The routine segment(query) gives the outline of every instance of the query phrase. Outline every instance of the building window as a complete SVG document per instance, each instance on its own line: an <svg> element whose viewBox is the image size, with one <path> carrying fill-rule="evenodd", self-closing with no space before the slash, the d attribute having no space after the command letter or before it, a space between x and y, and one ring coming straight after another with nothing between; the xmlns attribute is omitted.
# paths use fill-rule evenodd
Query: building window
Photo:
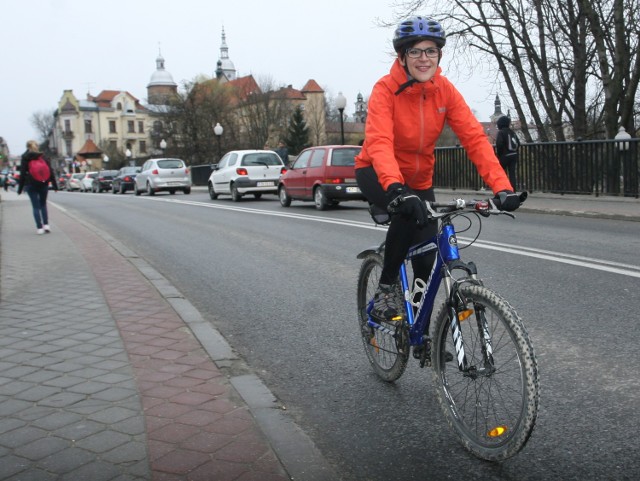
<svg viewBox="0 0 640 481"><path fill-rule="evenodd" d="M116 126L116 122L112 120L110 120L109 123L109 131L112 135L113 134L117 133Z"/></svg>
<svg viewBox="0 0 640 481"><path fill-rule="evenodd" d="M70 133L71 131L70 120L64 120L64 129L65 133Z"/></svg>
<svg viewBox="0 0 640 481"><path fill-rule="evenodd" d="M128 126L128 133L135 133L135 128L134 121L129 121L127 122Z"/></svg>
<svg viewBox="0 0 640 481"><path fill-rule="evenodd" d="M117 151L117 141L113 140L111 141L109 141L109 147L110 151L114 152Z"/></svg>
<svg viewBox="0 0 640 481"><path fill-rule="evenodd" d="M93 133L92 130L92 121L90 120L85 120L85 133L89 134Z"/></svg>
<svg viewBox="0 0 640 481"><path fill-rule="evenodd" d="M139 144L139 149L140 153L145 153L147 152L146 145L146 141L140 141Z"/></svg>
<svg viewBox="0 0 640 481"><path fill-rule="evenodd" d="M116 110L121 111L122 109L122 103L118 102L116 106Z"/></svg>
<svg viewBox="0 0 640 481"><path fill-rule="evenodd" d="M143 134L144 132L144 125L143 121L138 121L138 133Z"/></svg>

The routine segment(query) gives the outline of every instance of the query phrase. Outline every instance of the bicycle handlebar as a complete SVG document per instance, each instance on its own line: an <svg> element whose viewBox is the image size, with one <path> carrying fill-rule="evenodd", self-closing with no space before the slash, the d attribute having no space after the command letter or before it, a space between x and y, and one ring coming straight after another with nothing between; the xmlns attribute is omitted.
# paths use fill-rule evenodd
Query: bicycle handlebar
<svg viewBox="0 0 640 481"><path fill-rule="evenodd" d="M472 210L486 217L493 215L508 215L514 217L511 213L500 209L501 205L499 199L495 198L490 198L482 200L467 200L459 198L452 201L444 202L436 202L424 201L432 218L439 218L447 215L453 212L467 209ZM528 194L526 191L519 194L521 205L526 199Z"/></svg>

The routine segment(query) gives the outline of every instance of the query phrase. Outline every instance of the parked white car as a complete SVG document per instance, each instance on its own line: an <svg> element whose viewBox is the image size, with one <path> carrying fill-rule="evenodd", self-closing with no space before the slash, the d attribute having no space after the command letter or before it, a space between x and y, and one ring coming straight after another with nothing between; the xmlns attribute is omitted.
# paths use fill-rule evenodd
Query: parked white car
<svg viewBox="0 0 640 481"><path fill-rule="evenodd" d="M261 150L239 150L226 153L218 164L214 166L214 170L208 179L208 188L211 199L216 199L220 195L230 195L233 201L238 201L246 194L252 194L258 200L264 193L277 194L279 179L285 169L282 159L273 151Z"/></svg>
<svg viewBox="0 0 640 481"><path fill-rule="evenodd" d="M156 192L167 191L172 194L179 190L186 194L190 194L192 183L189 170L183 160L175 158L161 158L147 160L143 165L140 172L135 177L134 191L137 196L144 192L153 196Z"/></svg>
<svg viewBox="0 0 640 481"><path fill-rule="evenodd" d="M97 171L93 171L91 172L85 172L80 182L81 185L80 190L83 192L90 192L92 191L92 187L93 179L97 177L98 173Z"/></svg>

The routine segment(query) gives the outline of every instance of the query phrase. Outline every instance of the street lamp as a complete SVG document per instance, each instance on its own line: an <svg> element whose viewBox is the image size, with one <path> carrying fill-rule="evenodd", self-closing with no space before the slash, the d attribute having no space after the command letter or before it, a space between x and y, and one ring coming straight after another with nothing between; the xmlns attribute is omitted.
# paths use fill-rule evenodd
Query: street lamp
<svg viewBox="0 0 640 481"><path fill-rule="evenodd" d="M164 138L160 141L160 143L159 145L162 152L162 156L164 157L165 150L167 146L167 143Z"/></svg>
<svg viewBox="0 0 640 481"><path fill-rule="evenodd" d="M127 159L129 166L133 166L132 159L131 161L132 154L131 150L127 148L125 152L125 155Z"/></svg>
<svg viewBox="0 0 640 481"><path fill-rule="evenodd" d="M629 139L631 139L631 135L626 130L624 126L620 126L619 131L614 138L617 142L618 147L620 154L620 161L622 174L620 177L620 182L622 185L622 192L625 196L631 193L631 181L633 176L631 172L630 163L628 157L629 143Z"/></svg>
<svg viewBox="0 0 640 481"><path fill-rule="evenodd" d="M221 157L221 137L224 131L223 127L221 126L219 122L213 127L214 134L216 135L218 148L218 161L220 161Z"/></svg>
<svg viewBox="0 0 640 481"><path fill-rule="evenodd" d="M109 158L105 153L103 156L103 162L104 164L108 164L109 160ZM105 166L106 168L106 165Z"/></svg>
<svg viewBox="0 0 640 481"><path fill-rule="evenodd" d="M340 91L335 101L336 106L340 114L341 141L341 145L344 145L344 124L343 113L346 106L347 101L344 95Z"/></svg>

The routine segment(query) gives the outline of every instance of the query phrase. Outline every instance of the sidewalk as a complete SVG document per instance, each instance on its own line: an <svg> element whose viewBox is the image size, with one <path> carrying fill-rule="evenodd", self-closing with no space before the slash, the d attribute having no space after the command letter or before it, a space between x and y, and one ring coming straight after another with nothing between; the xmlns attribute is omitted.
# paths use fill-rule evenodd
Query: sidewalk
<svg viewBox="0 0 640 481"><path fill-rule="evenodd" d="M640 199L629 197L618 197L577 195L565 194L565 195L534 192L530 194L525 202L518 211L549 214L579 216L632 221L640 221ZM452 199L457 197L472 198L481 198L490 197L491 193L487 191L480 191L436 189L436 196L438 200Z"/></svg>
<svg viewBox="0 0 640 481"><path fill-rule="evenodd" d="M0 208L0 480L158 480L239 480L244 481L339 480L309 439L284 412L261 380L251 373L224 339L166 279L116 240L50 205L51 234L36 235L28 197L1 191Z"/></svg>

